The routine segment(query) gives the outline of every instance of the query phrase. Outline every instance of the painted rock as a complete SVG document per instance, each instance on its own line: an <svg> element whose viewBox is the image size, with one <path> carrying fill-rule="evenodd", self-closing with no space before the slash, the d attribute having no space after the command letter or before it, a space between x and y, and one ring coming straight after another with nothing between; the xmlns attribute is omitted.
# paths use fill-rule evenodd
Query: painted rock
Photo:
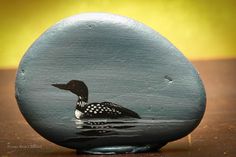
<svg viewBox="0 0 236 157"><path fill-rule="evenodd" d="M28 123L43 137L59 145L90 153L114 153L141 152L159 148L169 142L186 136L198 125L204 114L206 101L204 88L198 74L190 62L167 40L155 31L140 23L128 18L116 15L101 13L88 13L70 17L59 22L40 36L28 50L21 62L17 73L16 84L16 97L21 111Z"/></svg>

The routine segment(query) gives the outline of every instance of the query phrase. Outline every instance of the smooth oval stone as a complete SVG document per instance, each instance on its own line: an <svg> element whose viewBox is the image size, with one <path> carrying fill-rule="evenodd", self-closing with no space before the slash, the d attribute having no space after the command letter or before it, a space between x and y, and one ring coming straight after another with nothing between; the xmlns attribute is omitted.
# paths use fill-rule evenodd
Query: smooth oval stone
<svg viewBox="0 0 236 157"><path fill-rule="evenodd" d="M59 22L40 36L28 50L21 62L17 73L16 84L16 98L22 113L30 125L41 135L50 141L62 146L90 153L112 153L141 152L159 148L169 142L186 136L198 125L204 114L206 101L204 88L198 74L190 62L167 40L155 31L140 23L128 18L116 15L101 13L88 13L70 17Z"/></svg>

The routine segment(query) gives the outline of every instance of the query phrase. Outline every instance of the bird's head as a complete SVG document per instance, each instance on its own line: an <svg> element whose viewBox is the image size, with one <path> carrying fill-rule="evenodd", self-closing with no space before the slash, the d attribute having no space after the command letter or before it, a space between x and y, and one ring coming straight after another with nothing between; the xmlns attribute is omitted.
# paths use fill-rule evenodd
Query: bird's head
<svg viewBox="0 0 236 157"><path fill-rule="evenodd" d="M70 91L78 96L80 102L81 101L87 102L88 100L88 89L86 85L83 81L77 80L72 80L67 83L65 84L52 84L52 86L56 87L63 90L67 90Z"/></svg>

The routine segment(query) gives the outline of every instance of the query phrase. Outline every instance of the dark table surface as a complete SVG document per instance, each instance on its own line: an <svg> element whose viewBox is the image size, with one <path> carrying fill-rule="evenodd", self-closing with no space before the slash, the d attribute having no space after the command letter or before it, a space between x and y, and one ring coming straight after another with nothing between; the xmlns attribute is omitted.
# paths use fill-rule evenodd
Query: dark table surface
<svg viewBox="0 0 236 157"><path fill-rule="evenodd" d="M150 157L148 156L162 157L197 156L195 157L214 156L214 157L229 156L236 157L236 76L236 60L230 60L200 61L193 61L193 63L200 73L206 89L207 97L207 108L203 119L199 126L189 135L179 140L170 143L157 152L134 154L112 155L113 157L120 156L139 156ZM30 127L22 116L18 108L14 95L14 83L16 70L0 70L0 127L1 125L0 134L0 157L21 156L78 156L74 150L69 149L58 146L46 140L39 135ZM92 155L80 154L79 156L96 156ZM103 155L107 157L108 155Z"/></svg>

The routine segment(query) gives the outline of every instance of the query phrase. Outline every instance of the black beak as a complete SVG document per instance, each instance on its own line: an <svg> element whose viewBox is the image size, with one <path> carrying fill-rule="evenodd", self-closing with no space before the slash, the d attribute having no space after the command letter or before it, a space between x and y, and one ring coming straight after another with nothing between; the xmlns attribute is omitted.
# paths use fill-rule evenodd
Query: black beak
<svg viewBox="0 0 236 157"><path fill-rule="evenodd" d="M69 90L69 87L68 89L67 84L53 84L51 85L60 89L67 90Z"/></svg>

